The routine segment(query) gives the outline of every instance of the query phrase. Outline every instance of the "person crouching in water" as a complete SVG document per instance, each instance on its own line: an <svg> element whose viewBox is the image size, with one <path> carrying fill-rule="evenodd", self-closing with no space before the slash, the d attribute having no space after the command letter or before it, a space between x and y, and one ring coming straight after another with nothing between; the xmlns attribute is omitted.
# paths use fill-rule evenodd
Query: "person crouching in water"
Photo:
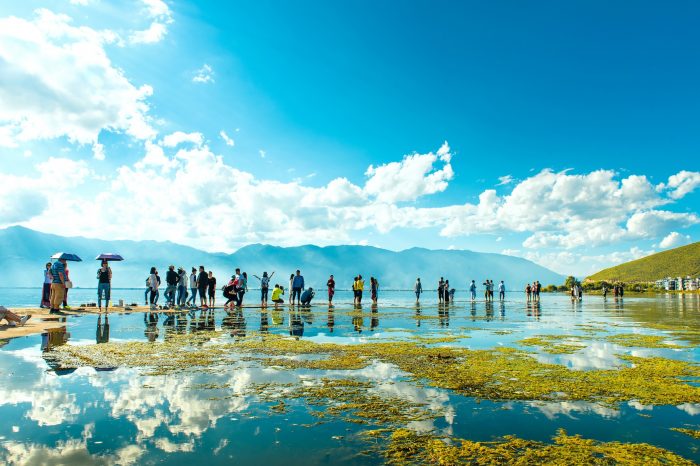
<svg viewBox="0 0 700 466"><path fill-rule="evenodd" d="M311 301L315 295L314 289L310 287L304 291L301 295L300 301L302 306L309 306L311 302Z"/></svg>
<svg viewBox="0 0 700 466"><path fill-rule="evenodd" d="M275 308L278 308L278 305L284 303L284 299L282 297L284 294L284 288L278 284L276 284L271 295L271 300L274 304Z"/></svg>

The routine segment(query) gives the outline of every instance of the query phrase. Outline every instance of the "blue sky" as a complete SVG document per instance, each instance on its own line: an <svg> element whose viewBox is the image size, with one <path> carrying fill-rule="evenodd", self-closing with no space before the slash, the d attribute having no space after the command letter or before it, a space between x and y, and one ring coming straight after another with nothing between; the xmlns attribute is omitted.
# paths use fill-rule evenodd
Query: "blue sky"
<svg viewBox="0 0 700 466"><path fill-rule="evenodd" d="M700 64L700 6L692 2L616 4L605 2L351 2L224 2L49 0L0 4L0 128L1 182L18 188L0 198L0 226L22 224L45 231L107 238L166 239L210 250L231 250L253 241L284 245L357 243L397 249L418 246L500 252L527 257L560 272L582 275L604 266L698 239L698 123ZM46 187L64 177L58 195Z"/></svg>

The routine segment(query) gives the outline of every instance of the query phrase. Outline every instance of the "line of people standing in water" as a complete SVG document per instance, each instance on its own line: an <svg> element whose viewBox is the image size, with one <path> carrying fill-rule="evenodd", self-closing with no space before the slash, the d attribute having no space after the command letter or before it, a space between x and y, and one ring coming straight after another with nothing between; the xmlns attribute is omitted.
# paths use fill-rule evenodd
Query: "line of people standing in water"
<svg viewBox="0 0 700 466"><path fill-rule="evenodd" d="M206 308L215 306L217 280L212 271L207 271L204 266L192 267L189 276L184 268L170 265L165 275L165 307L170 308L198 307ZM223 308L239 307L243 305L245 295L248 291L248 274L237 267L230 279L221 289L225 302ZM275 274L264 271L262 276L252 275L260 284L260 302L263 307L267 306L269 300L276 306L284 303L285 288L278 283L273 286L271 281ZM309 305L315 296L315 290L311 287L306 288L304 278L299 269L289 277L289 304ZM150 305L151 309L157 309L162 285L161 277L156 267L151 267L146 283L144 298L145 304ZM101 302L104 297L106 308L110 299L112 271L107 262L103 261L97 272L98 286L98 307L102 310ZM438 302L445 305L454 299L456 289L451 287L449 280L441 277L437 285ZM504 301L506 289L503 280L496 286L492 280L488 279L483 283L485 301L493 301L495 291L497 287L500 301ZM353 304L359 306L362 302L365 286L362 275L357 275L352 280ZM539 301L541 284L535 280L532 285L528 284L526 290L527 300ZM379 297L379 280L370 276L370 297L373 304L377 304ZM328 303L332 306L336 288L335 275L331 275L327 281ZM421 279L417 277L414 287L417 304L423 292ZM476 300L477 287L474 279L470 281L469 290L472 302ZM47 265L45 282L52 276L51 263ZM44 286L42 301L46 298L47 290L51 286Z"/></svg>

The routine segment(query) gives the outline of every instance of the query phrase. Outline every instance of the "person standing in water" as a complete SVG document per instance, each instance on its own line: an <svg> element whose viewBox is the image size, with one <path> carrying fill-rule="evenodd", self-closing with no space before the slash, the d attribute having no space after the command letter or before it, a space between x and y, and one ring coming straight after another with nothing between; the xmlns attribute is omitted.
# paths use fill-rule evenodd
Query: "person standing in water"
<svg viewBox="0 0 700 466"><path fill-rule="evenodd" d="M328 281L327 280L328 297L328 301L329 305L332 305L332 303L335 291L335 285L334 276L331 274Z"/></svg>
<svg viewBox="0 0 700 466"><path fill-rule="evenodd" d="M532 289L530 283L528 283L525 288L526 296L526 301L529 302L531 301L531 295Z"/></svg>
<svg viewBox="0 0 700 466"><path fill-rule="evenodd" d="M364 280L363 280L361 275L358 275L357 286L357 304L360 305L362 300L364 287Z"/></svg>
<svg viewBox="0 0 700 466"><path fill-rule="evenodd" d="M370 278L371 294L371 299L374 304L377 304L378 296L378 291L379 287L378 280L373 277Z"/></svg>
<svg viewBox="0 0 700 466"><path fill-rule="evenodd" d="M499 300L502 301L504 300L505 296L505 287L504 282L505 281L501 280L498 286L499 294Z"/></svg>
<svg viewBox="0 0 700 466"><path fill-rule="evenodd" d="M475 280L471 280L471 285L470 283L469 289L471 296L471 301L475 301L476 299L476 292L477 288L475 282Z"/></svg>
<svg viewBox="0 0 700 466"><path fill-rule="evenodd" d="M191 272L189 276L189 285L191 294L186 303L196 308L197 292L198 288L197 283L197 271L195 267L192 267Z"/></svg>
<svg viewBox="0 0 700 466"><path fill-rule="evenodd" d="M443 285L443 303L448 304L450 299L449 288L449 281L450 280L446 279Z"/></svg>
<svg viewBox="0 0 700 466"><path fill-rule="evenodd" d="M41 305L39 306L42 308L50 308L50 303L51 285L53 277L51 273L51 264L49 261L46 265L44 272L44 281L42 291Z"/></svg>
<svg viewBox="0 0 700 466"><path fill-rule="evenodd" d="M209 306L214 308L215 304L216 284L216 279L213 275L213 271L209 271L208 274L208 282L207 280L208 288Z"/></svg>
<svg viewBox="0 0 700 466"><path fill-rule="evenodd" d="M185 306L187 295L188 276L184 268L180 267L178 269L178 277L177 300L177 304L180 308Z"/></svg>
<svg viewBox="0 0 700 466"><path fill-rule="evenodd" d="M157 275L156 276L157 271L155 267L152 267L150 271L148 282L148 286L150 291L149 294L150 308L155 310L156 306L157 298L156 298L158 290L159 285L159 281Z"/></svg>
<svg viewBox="0 0 700 466"><path fill-rule="evenodd" d="M292 283L292 298L291 302L293 305L296 297L296 301L297 299L297 304L301 304L301 294L305 287L304 278L301 274L300 270L296 270L296 275L293 276Z"/></svg>
<svg viewBox="0 0 700 466"><path fill-rule="evenodd" d="M416 303L419 303L420 296L422 293L422 285L420 279L421 278L417 278L415 283L414 286L414 290L416 297Z"/></svg>
<svg viewBox="0 0 700 466"><path fill-rule="evenodd" d="M289 285L288 289L290 293L289 296L289 304L293 304L293 298L292 294L294 278L294 273L292 273L291 275L290 273Z"/></svg>
<svg viewBox="0 0 700 466"><path fill-rule="evenodd" d="M102 308L101 304L103 296L105 300L105 309L108 310L109 300L110 302L112 270L108 265L108 261L103 260L101 266L97 271L98 287L97 291L98 297L98 309L101 314Z"/></svg>
<svg viewBox="0 0 700 466"><path fill-rule="evenodd" d="M208 280L208 275L205 270L204 266L200 266L197 281L198 290L200 298L200 304L203 308L207 307L207 302Z"/></svg>
<svg viewBox="0 0 700 466"><path fill-rule="evenodd" d="M269 286L270 280L274 274L274 270L269 276L265 270L261 278L256 275L252 275L260 281L261 291L261 307L266 307L267 306Z"/></svg>
<svg viewBox="0 0 700 466"><path fill-rule="evenodd" d="M437 291L438 295L438 299L439 303L442 303L443 301L443 293L444 283L444 279L445 278L441 277L438 284Z"/></svg>

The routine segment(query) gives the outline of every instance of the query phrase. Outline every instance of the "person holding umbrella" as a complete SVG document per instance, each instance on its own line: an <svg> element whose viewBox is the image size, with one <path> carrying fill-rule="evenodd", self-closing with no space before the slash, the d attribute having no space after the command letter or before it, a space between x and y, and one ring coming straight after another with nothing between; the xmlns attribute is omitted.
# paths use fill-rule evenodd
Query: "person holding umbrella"
<svg viewBox="0 0 700 466"><path fill-rule="evenodd" d="M75 254L62 252L59 252L50 257L56 260L51 267L52 281L51 285L50 306L50 314L57 314L61 315L60 305L65 302L66 292L66 288L72 287L72 283L69 281L67 273L67 261L82 261L82 259Z"/></svg>
<svg viewBox="0 0 700 466"><path fill-rule="evenodd" d="M108 264L109 261L122 261L123 257L118 254L112 253L102 253L94 259L101 261L101 267L97 270L98 288L98 304L99 312L102 312L101 305L101 300L104 294L105 304L105 309L108 310L109 302L111 298L111 287L112 271Z"/></svg>
<svg viewBox="0 0 700 466"><path fill-rule="evenodd" d="M61 314L60 307L65 295L65 284L66 278L65 273L66 263L66 259L60 258L52 264L51 269L52 278L50 296L50 314Z"/></svg>
<svg viewBox="0 0 700 466"><path fill-rule="evenodd" d="M101 304L103 295L105 300L105 309L108 310L111 292L111 287L112 271L108 264L108 260L103 259L100 267L97 272L98 286L97 290L98 298L98 308L100 313L102 312L102 308Z"/></svg>

